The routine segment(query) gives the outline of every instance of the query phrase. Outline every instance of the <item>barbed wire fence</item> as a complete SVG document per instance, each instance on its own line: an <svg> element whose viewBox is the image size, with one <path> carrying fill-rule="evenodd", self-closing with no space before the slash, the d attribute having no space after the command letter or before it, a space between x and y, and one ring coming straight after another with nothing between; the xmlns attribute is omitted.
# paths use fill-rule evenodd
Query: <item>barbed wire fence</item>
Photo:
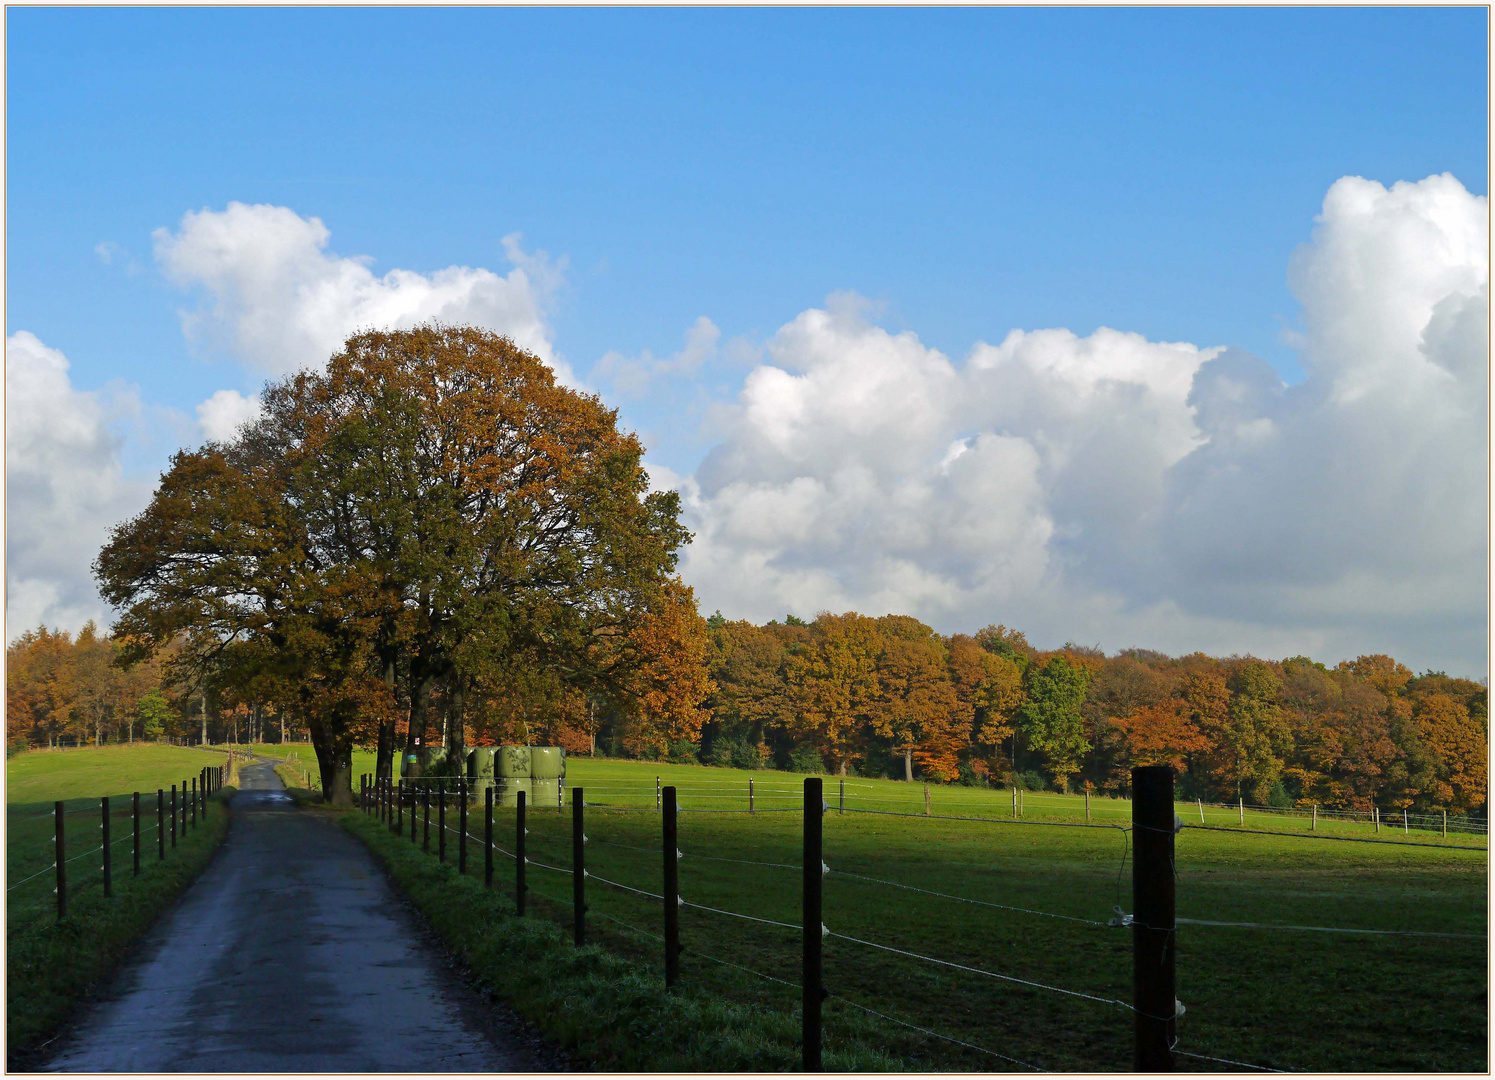
<svg viewBox="0 0 1495 1080"><path fill-rule="evenodd" d="M923 813L847 806L845 781L839 783L834 804L826 800L821 777L804 779L797 806L761 805L788 800L782 785L749 786L746 807L680 804L683 789L693 804L742 798L707 786L663 785L657 777L652 799L620 783L571 788L570 866L531 857L530 803L525 789L513 792L514 851L494 842L495 786L484 783L484 828L480 837L467 829L471 791L463 778L430 778L420 785L362 776L359 806L403 836L408 809L410 840L430 852L433 805L437 835L436 857L448 861L447 838L455 837L457 872L466 874L468 843L482 845L485 885L493 888L495 853L513 864L515 913L525 915L527 894L532 892L564 910L565 901L528 884L530 869L572 879L572 923L575 943L585 944L588 882L627 897L660 905L661 934L606 913L592 912L637 939L663 947L666 986L680 981L680 912L687 911L801 938L801 975L797 982L691 947L691 956L799 992L804 1068L821 1071L822 1005L827 1000L936 1040L1030 1071L1047 1071L1039 1064L893 1015L827 989L823 966L825 946L834 943L1075 1003L1075 1008L1102 1008L1127 1017L1133 1026L1133 1067L1139 1071L1171 1071L1175 1056L1254 1071L1283 1071L1278 1065L1246 1062L1178 1046L1177 1022L1186 1010L1176 996L1174 960L1177 927L1186 926L1292 933L1484 940L1486 935L1439 931L1196 919L1175 915L1175 838L1186 830L1465 850L1469 845L1331 835L1311 828L1304 833L1189 823L1176 811L1171 768L1152 766L1133 769L1133 796L1127 803L1131 823L1042 821L1022 818L1022 801L1014 795L1014 817L932 814L927 793ZM1085 829L1117 832L1122 842L1110 917L1096 918L969 897L831 866L823 849L823 821L844 814L967 822L996 827ZM1130 998L1020 976L833 929L834 916L824 917L823 885L827 878L1064 923L1086 931L1131 930L1134 992ZM681 814L800 813L803 819L802 858L799 864L681 850L678 828ZM679 890L681 860L721 863L794 874L801 878L800 921L792 922L687 899ZM587 836L588 811L658 814L661 822L659 848ZM658 891L595 873L586 866L589 846L660 858ZM1123 904L1122 883L1129 860L1132 867L1132 904ZM449 798L460 820L455 828L446 821ZM653 806L622 805L622 799L655 802ZM553 808L564 811L564 783ZM565 844L564 838L544 837L541 844ZM589 801L588 793L613 801Z"/></svg>

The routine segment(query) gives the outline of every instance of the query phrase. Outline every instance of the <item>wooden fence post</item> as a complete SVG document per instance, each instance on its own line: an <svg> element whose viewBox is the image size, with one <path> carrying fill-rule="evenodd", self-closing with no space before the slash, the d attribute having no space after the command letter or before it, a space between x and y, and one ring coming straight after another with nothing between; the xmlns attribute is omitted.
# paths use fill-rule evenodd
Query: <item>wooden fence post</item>
<svg viewBox="0 0 1495 1080"><path fill-rule="evenodd" d="M1409 808L1404 806L1404 835L1409 835L1410 830L1409 825Z"/></svg>
<svg viewBox="0 0 1495 1080"><path fill-rule="evenodd" d="M1090 791L1088 783L1084 793L1085 799L1085 819L1088 823L1091 819L1090 804Z"/></svg>
<svg viewBox="0 0 1495 1080"><path fill-rule="evenodd" d="M838 815L844 815L845 803L845 780L844 777L839 780L839 792Z"/></svg>
<svg viewBox="0 0 1495 1080"><path fill-rule="evenodd" d="M101 797L101 810L103 891L106 898L112 898L112 870L111 827L109 803L109 797Z"/></svg>
<svg viewBox="0 0 1495 1080"><path fill-rule="evenodd" d="M1442 812L1442 835L1445 840L1447 837L1447 812L1445 808Z"/></svg>
<svg viewBox="0 0 1495 1080"><path fill-rule="evenodd" d="M516 914L521 917L525 914L526 870L526 794L522 789L517 792L516 803Z"/></svg>
<svg viewBox="0 0 1495 1080"><path fill-rule="evenodd" d="M667 989L674 987L679 977L679 925L677 799L677 790L673 785L662 788L662 829L665 961L665 981Z"/></svg>
<svg viewBox="0 0 1495 1080"><path fill-rule="evenodd" d="M1312 810L1311 831L1316 831L1317 809L1316 804L1313 804Z"/></svg>
<svg viewBox="0 0 1495 1080"><path fill-rule="evenodd" d="M749 776L748 783L748 793L749 813L755 812L754 799L754 785L753 778Z"/></svg>
<svg viewBox="0 0 1495 1080"><path fill-rule="evenodd" d="M802 1067L805 1072L822 1072L822 1045L821 1012L824 995L822 971L823 881L823 820L824 804L820 777L809 777L804 782L803 800L802 909L803 934L802 943Z"/></svg>
<svg viewBox="0 0 1495 1080"><path fill-rule="evenodd" d="M65 808L63 801L57 800L54 804L54 856L56 867L56 878L57 918L60 923L66 916L66 873Z"/></svg>
<svg viewBox="0 0 1495 1080"><path fill-rule="evenodd" d="M460 829L458 862L459 874L465 875L467 866L467 829L468 803L466 782L465 778L460 778L458 785L458 790L460 801L459 824Z"/></svg>
<svg viewBox="0 0 1495 1080"><path fill-rule="evenodd" d="M662 800L661 786L660 788L661 781L660 777L656 775L656 810L661 809L662 805L661 798Z"/></svg>
<svg viewBox="0 0 1495 1080"><path fill-rule="evenodd" d="M494 790L491 784L485 788L485 817L484 848L485 852L484 881L485 887L491 889L493 881L493 798Z"/></svg>
<svg viewBox="0 0 1495 1080"><path fill-rule="evenodd" d="M1175 989L1175 928L1173 771L1169 766L1143 766L1132 769L1134 874L1133 881L1134 998L1135 1022L1133 1071L1139 1072L1170 1072L1174 1068L1171 1049L1176 1008Z"/></svg>
<svg viewBox="0 0 1495 1080"><path fill-rule="evenodd" d="M1238 824L1243 827L1244 825L1244 809L1243 796L1238 796L1238 811L1239 815L1238 820Z"/></svg>
<svg viewBox="0 0 1495 1080"><path fill-rule="evenodd" d="M574 944L579 947L585 944L585 882L586 872L585 867L584 800L582 787L572 788L572 838L573 914Z"/></svg>

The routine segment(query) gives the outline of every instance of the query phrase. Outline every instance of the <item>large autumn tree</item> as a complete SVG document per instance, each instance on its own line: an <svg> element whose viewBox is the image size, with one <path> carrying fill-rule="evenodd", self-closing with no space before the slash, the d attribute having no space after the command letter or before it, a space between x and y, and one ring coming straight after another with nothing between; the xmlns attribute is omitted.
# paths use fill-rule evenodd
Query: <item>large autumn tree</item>
<svg viewBox="0 0 1495 1080"><path fill-rule="evenodd" d="M147 655L187 629L221 644L252 642L311 729L329 800L351 800L351 746L375 731L385 755L392 749L396 703L408 702L408 741L423 737L433 694L439 690L459 741L468 700L516 693L529 683L596 691L646 710L659 703L651 644L677 640L695 604L673 576L677 550L689 537L678 522L678 495L649 491L639 442L597 398L561 387L544 363L504 338L471 327L425 327L353 336L323 371L303 371L265 389L263 415L230 441L177 455L148 509L116 530L95 566L105 598L124 611L119 623L138 655Z"/></svg>

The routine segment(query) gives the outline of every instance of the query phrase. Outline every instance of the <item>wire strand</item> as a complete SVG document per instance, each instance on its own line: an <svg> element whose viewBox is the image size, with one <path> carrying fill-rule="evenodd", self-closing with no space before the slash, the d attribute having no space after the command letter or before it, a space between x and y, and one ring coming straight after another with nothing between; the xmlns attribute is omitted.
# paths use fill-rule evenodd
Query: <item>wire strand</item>
<svg viewBox="0 0 1495 1080"><path fill-rule="evenodd" d="M7 886L7 892L24 884L56 868L55 862L50 865L35 873L14 883Z"/></svg>
<svg viewBox="0 0 1495 1080"><path fill-rule="evenodd" d="M1216 826L1186 824L1182 828L1190 830L1217 831L1253 835L1281 836L1337 842L1347 842L1401 846L1417 846L1447 850L1484 851L1488 849L1469 845L1431 843L1420 841L1401 841L1333 836L1314 832L1304 833L1235 828Z"/></svg>
<svg viewBox="0 0 1495 1080"><path fill-rule="evenodd" d="M682 898L680 902L682 906L693 908L737 918L794 930L803 930L802 926L798 924L792 924L711 907L687 901Z"/></svg>
<svg viewBox="0 0 1495 1080"><path fill-rule="evenodd" d="M585 871L586 880L594 881L629 892L659 900L664 900L664 896L622 884L593 874L589 871Z"/></svg>
<svg viewBox="0 0 1495 1080"><path fill-rule="evenodd" d="M852 1001L838 994L828 994L831 999L837 1000L876 1017L934 1038L965 1047L1032 1070L1036 1072L1047 1072L1042 1068L959 1039L954 1038L887 1015Z"/></svg>
<svg viewBox="0 0 1495 1080"><path fill-rule="evenodd" d="M911 813L854 808L849 806L844 811L851 813L906 817L928 820L946 820L972 822L988 824L1040 827L1061 827L1128 831L1125 826L1115 824L1031 821L1008 818L992 818Z"/></svg>
<svg viewBox="0 0 1495 1080"><path fill-rule="evenodd" d="M1230 928L1358 934L1487 940L1487 935L1453 932L1444 932L1309 926L1204 920L1185 918L1175 918L1175 924Z"/></svg>
<svg viewBox="0 0 1495 1080"><path fill-rule="evenodd" d="M976 905L1016 912L1025 913L1101 927L1106 927L1110 924L1101 921L973 899L935 891L840 870L831 870L831 874L865 881Z"/></svg>
<svg viewBox="0 0 1495 1080"><path fill-rule="evenodd" d="M1279 1073L1286 1071L1269 1067L1236 1061L1212 1056L1175 1049L1171 1052L1182 1056L1236 1066L1249 1069L1268 1072Z"/></svg>
<svg viewBox="0 0 1495 1080"><path fill-rule="evenodd" d="M826 936L849 941L876 949L909 957L929 963L965 971L1013 983L1106 1004L1115 1005L1131 1011L1136 1011L1132 1005L1117 999L1107 998L1022 979L927 956L829 931Z"/></svg>

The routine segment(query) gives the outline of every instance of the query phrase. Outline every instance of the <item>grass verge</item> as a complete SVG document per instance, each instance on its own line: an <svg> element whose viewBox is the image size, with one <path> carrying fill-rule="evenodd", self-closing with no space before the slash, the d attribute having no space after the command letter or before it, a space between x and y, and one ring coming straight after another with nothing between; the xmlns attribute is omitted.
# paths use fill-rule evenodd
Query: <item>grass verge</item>
<svg viewBox="0 0 1495 1080"><path fill-rule="evenodd" d="M343 825L369 845L397 884L485 988L509 1003L539 1030L600 1068L613 1071L766 1072L798 1069L800 1060L798 1011L787 1005L731 1000L698 986L681 986L667 993L657 965L594 945L575 948L566 929L547 918L516 918L509 894L484 888L481 872L461 877L451 863L440 863L404 838L394 836L373 818L352 811L341 816ZM878 1048L887 1040L871 1023L854 1020L834 1047L827 1044L824 1063L828 1071L900 1071L904 1066Z"/></svg>
<svg viewBox="0 0 1495 1080"><path fill-rule="evenodd" d="M49 883L26 891L38 893L39 898L10 900L7 905L7 1069L36 1068L51 1041L72 1016L81 1000L117 968L135 944L208 864L227 831L230 816L225 802L237 789L225 788L213 797L213 810L185 833L163 861L158 861L153 840L143 848L140 877L132 876L128 844L119 845L112 876L113 898L103 897L101 868L80 861L69 885L69 910L65 921L56 922Z"/></svg>

